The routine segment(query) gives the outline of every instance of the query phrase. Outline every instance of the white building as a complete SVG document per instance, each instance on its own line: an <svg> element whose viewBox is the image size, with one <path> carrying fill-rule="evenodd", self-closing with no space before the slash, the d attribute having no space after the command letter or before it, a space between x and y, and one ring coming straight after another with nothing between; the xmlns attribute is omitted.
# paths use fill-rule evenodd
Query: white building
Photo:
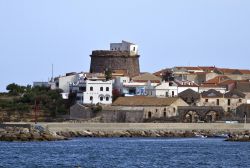
<svg viewBox="0 0 250 168"><path fill-rule="evenodd" d="M173 81L177 84L178 88L178 94L188 89L192 89L193 91L198 92L199 90L199 85L192 81L184 80L180 81L178 80Z"/></svg>
<svg viewBox="0 0 250 168"><path fill-rule="evenodd" d="M123 77L116 77L114 80L114 85L113 83L114 89L116 89L121 93L123 93L123 83L129 83L130 79L130 78L125 76Z"/></svg>
<svg viewBox="0 0 250 168"><path fill-rule="evenodd" d="M205 92L211 89L213 89L220 92L220 93L224 93L222 94L226 93L227 89L227 88L222 86L218 86L206 84L201 84L199 87L199 93Z"/></svg>
<svg viewBox="0 0 250 168"><path fill-rule="evenodd" d="M69 93L69 85L72 83L74 83L78 81L79 75L76 73L69 73L64 76L60 76L55 78L55 81L56 89L62 89L63 91L63 93Z"/></svg>
<svg viewBox="0 0 250 168"><path fill-rule="evenodd" d="M123 83L122 88L122 92L120 92L126 96L144 95L146 95L146 89L147 83L137 82L131 82L127 83Z"/></svg>
<svg viewBox="0 0 250 168"><path fill-rule="evenodd" d="M148 96L161 97L176 97L178 93L178 89L177 85L173 82L161 82L163 83L156 85L158 86L153 86L150 84L147 86L146 91Z"/></svg>
<svg viewBox="0 0 250 168"><path fill-rule="evenodd" d="M111 104L112 102L112 80L108 81L99 80L93 79L85 79L81 78L78 82L70 85L70 90L73 92L77 93L77 102L83 104L95 104L99 103L104 104Z"/></svg>
<svg viewBox="0 0 250 168"><path fill-rule="evenodd" d="M122 43L110 43L110 50L113 51L129 51L130 53L130 55L137 55L138 53L138 45L125 41L122 41Z"/></svg>

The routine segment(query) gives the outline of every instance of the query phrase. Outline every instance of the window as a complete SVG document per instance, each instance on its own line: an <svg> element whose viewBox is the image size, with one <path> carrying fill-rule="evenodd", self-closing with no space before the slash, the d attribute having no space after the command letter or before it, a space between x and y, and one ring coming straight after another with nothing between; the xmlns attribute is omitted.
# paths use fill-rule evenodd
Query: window
<svg viewBox="0 0 250 168"><path fill-rule="evenodd" d="M176 108L173 108L173 111L176 112Z"/></svg>
<svg viewBox="0 0 250 168"><path fill-rule="evenodd" d="M100 87L100 91L103 91L103 87Z"/></svg>
<svg viewBox="0 0 250 168"><path fill-rule="evenodd" d="M174 91L172 91L172 97L174 97Z"/></svg>
<svg viewBox="0 0 250 168"><path fill-rule="evenodd" d="M227 110L229 113L231 111L230 107L228 107Z"/></svg>
<svg viewBox="0 0 250 168"><path fill-rule="evenodd" d="M152 113L150 112L148 112L148 118L151 118L152 117Z"/></svg>
<svg viewBox="0 0 250 168"><path fill-rule="evenodd" d="M217 99L217 103L215 104L219 105L219 99Z"/></svg>
<svg viewBox="0 0 250 168"><path fill-rule="evenodd" d="M109 97L106 97L106 101L109 101Z"/></svg>
<svg viewBox="0 0 250 168"><path fill-rule="evenodd" d="M165 113L164 111L163 116L166 117L166 112Z"/></svg>
<svg viewBox="0 0 250 168"><path fill-rule="evenodd" d="M90 87L90 91L93 91L93 87Z"/></svg>
<svg viewBox="0 0 250 168"><path fill-rule="evenodd" d="M100 97L100 101L103 101L103 97Z"/></svg>
<svg viewBox="0 0 250 168"><path fill-rule="evenodd" d="M79 87L79 91L84 92L86 91L86 87Z"/></svg>
<svg viewBox="0 0 250 168"><path fill-rule="evenodd" d="M166 112L166 108L164 108L164 112Z"/></svg>
<svg viewBox="0 0 250 168"><path fill-rule="evenodd" d="M158 109L154 110L157 112L158 112Z"/></svg>
<svg viewBox="0 0 250 168"><path fill-rule="evenodd" d="M91 97L90 95L90 101L94 100L93 99L92 95Z"/></svg>
<svg viewBox="0 0 250 168"><path fill-rule="evenodd" d="M239 99L240 104L242 101L242 99Z"/></svg>
<svg viewBox="0 0 250 168"><path fill-rule="evenodd" d="M195 101L193 97L191 97L191 102L194 103L194 101Z"/></svg>
<svg viewBox="0 0 250 168"><path fill-rule="evenodd" d="M205 102L208 102L208 99L205 99Z"/></svg>
<svg viewBox="0 0 250 168"><path fill-rule="evenodd" d="M106 91L109 91L109 87L106 87Z"/></svg>
<svg viewBox="0 0 250 168"><path fill-rule="evenodd" d="M232 104L231 103L229 98L228 101L228 105Z"/></svg>
<svg viewBox="0 0 250 168"><path fill-rule="evenodd" d="M133 51L135 51L135 47L133 47Z"/></svg>

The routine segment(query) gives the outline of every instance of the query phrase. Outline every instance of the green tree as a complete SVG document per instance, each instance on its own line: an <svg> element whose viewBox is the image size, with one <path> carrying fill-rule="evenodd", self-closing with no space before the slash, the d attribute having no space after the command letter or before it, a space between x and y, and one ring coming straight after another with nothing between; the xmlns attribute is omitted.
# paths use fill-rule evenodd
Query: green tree
<svg viewBox="0 0 250 168"><path fill-rule="evenodd" d="M107 81L112 79L112 70L109 68L108 67L105 71L105 78Z"/></svg>
<svg viewBox="0 0 250 168"><path fill-rule="evenodd" d="M6 90L8 90L9 94L15 96L17 96L25 92L25 87L24 86L20 86L14 83L10 84L6 87Z"/></svg>

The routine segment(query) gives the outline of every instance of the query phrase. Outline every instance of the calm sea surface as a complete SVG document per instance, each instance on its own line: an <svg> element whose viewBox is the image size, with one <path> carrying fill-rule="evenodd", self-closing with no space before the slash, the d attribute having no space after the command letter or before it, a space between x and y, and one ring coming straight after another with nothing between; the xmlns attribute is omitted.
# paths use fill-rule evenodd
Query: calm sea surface
<svg viewBox="0 0 250 168"><path fill-rule="evenodd" d="M210 167L216 168L223 167L227 168L238 167L250 167L250 143L228 142L223 141L223 139L201 139L197 138L183 139L147 138L77 138L69 141L43 142L0 142L0 167L83 167L89 168L94 167L103 167L107 168L120 167L124 167L128 168L139 167L143 168L146 167L170 167L183 167L187 168L192 167L197 167L201 168Z"/></svg>

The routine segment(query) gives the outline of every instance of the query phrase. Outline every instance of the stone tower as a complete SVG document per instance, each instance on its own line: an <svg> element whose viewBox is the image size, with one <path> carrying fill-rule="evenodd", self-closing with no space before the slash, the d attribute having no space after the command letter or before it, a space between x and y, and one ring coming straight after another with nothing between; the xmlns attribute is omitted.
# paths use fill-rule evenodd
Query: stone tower
<svg viewBox="0 0 250 168"><path fill-rule="evenodd" d="M130 76L131 77L139 75L140 71L139 63L138 46L134 44L124 41L121 42L123 43L111 43L110 46L110 50L94 50L90 56L91 57L90 72L91 73L103 73L106 69L110 69L113 71L117 71L122 72L126 75Z"/></svg>

